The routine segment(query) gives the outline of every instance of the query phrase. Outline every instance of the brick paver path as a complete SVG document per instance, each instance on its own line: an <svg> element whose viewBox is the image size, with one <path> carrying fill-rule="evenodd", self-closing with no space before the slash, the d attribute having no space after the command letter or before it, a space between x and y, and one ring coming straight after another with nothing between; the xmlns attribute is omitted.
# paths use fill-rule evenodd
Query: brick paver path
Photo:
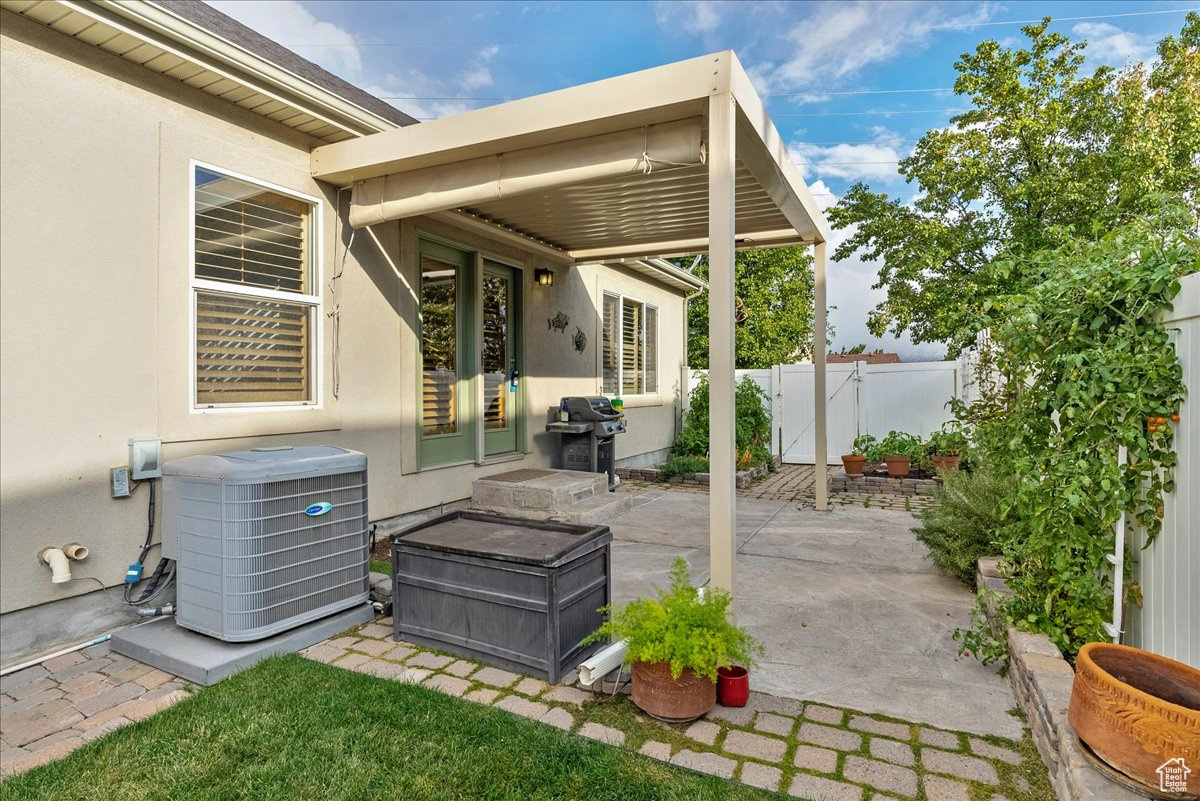
<svg viewBox="0 0 1200 801"><path fill-rule="evenodd" d="M172 675L111 651L107 642L58 657L0 678L0 774L5 776L33 768L64 756L82 745L130 723L144 719L186 697L192 685Z"/></svg>
<svg viewBox="0 0 1200 801"><path fill-rule="evenodd" d="M738 490L738 496L757 499L794 502L811 507L815 501L815 471L812 465L797 465L783 464L773 473L769 473L746 488ZM932 500L929 496L911 495L898 493L831 492L828 496L831 505L854 506L916 512L929 506ZM709 487L702 485L668 484L664 483L648 484L644 482L633 481L622 484L624 488L635 491L644 487L666 488L676 491L707 493ZM836 470L840 472L840 468L830 467L831 473Z"/></svg>
<svg viewBox="0 0 1200 801"><path fill-rule="evenodd" d="M604 708L603 724L588 718L604 704L603 697L571 686L555 686L466 660L445 658L405 642L380 658L378 642L397 645L380 632L392 622L385 619L301 652L307 657L339 667L427 687L475 702L492 706L614 746L626 748L655 759L805 799L929 799L985 798L991 801L1015 801L1027 797L1028 784L1020 774L1027 758L1018 743L996 737L980 737L833 707L753 692L746 708L717 707L701 721L674 726L654 721L633 710L622 716Z"/></svg>

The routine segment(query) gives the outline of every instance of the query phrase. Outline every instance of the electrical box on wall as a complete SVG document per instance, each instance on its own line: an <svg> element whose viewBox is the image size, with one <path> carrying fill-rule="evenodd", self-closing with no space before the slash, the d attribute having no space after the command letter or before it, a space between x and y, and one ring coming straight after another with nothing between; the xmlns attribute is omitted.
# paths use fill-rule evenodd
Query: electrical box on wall
<svg viewBox="0 0 1200 801"><path fill-rule="evenodd" d="M156 438L131 438L129 442L129 457L130 477L136 481L162 477L161 440Z"/></svg>
<svg viewBox="0 0 1200 801"><path fill-rule="evenodd" d="M113 498L122 498L131 496L130 486L129 469L127 466L114 467L110 470L111 494Z"/></svg>

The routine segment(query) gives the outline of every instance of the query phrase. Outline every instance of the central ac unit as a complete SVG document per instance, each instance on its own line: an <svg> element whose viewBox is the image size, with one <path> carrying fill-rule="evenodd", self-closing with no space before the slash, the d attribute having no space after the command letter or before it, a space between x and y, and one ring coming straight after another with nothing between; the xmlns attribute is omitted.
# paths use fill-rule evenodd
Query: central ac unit
<svg viewBox="0 0 1200 801"><path fill-rule="evenodd" d="M180 626L223 640L237 642L258 640L366 602L369 594L369 562L366 455L340 448L311 446L290 448L269 448L180 459L164 464L163 556L176 560L176 621Z"/></svg>

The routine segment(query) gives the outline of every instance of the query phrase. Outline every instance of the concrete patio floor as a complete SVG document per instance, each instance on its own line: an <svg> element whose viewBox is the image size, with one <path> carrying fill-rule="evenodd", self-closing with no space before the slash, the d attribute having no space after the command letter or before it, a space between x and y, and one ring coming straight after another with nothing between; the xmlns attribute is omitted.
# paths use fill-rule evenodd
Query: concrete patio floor
<svg viewBox="0 0 1200 801"><path fill-rule="evenodd" d="M974 595L955 580L940 575L911 531L916 519L908 512L844 506L822 514L794 503L738 497L736 617L765 644L768 656L752 675L752 688L769 694L851 708L950 729L1019 739L1023 724L1007 712L1018 705L1007 681L974 659L960 656L951 632L969 624ZM695 582L707 581L708 499L693 493L649 488L636 494L633 509L609 522L613 532L614 602L623 603L665 581L675 555L687 559Z"/></svg>

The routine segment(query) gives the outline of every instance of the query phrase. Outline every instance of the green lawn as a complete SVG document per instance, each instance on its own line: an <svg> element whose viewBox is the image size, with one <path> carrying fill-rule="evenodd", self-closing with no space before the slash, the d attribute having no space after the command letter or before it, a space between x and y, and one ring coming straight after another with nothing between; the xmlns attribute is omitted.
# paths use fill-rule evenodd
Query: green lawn
<svg viewBox="0 0 1200 801"><path fill-rule="evenodd" d="M276 657L198 694L143 722L122 728L56 762L2 782L0 794L6 801L25 799L68 799L110 801L121 799L252 799L260 801L279 799L448 799L495 800L572 799L630 801L645 799L764 799L776 796L710 777L689 773L618 748L608 747L502 711L453 698L428 689L354 673L294 656Z"/></svg>

